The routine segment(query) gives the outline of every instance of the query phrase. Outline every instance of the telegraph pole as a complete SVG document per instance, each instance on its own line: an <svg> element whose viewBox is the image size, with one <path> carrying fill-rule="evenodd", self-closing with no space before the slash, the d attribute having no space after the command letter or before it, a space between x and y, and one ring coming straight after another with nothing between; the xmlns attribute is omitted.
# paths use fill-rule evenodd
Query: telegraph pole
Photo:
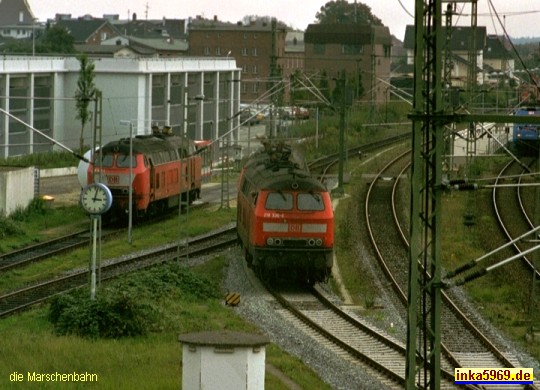
<svg viewBox="0 0 540 390"><path fill-rule="evenodd" d="M340 106L339 110L340 114L339 129L339 154L338 177L338 186L333 192L338 196L343 196L344 194L343 176L345 155L345 124L346 102L346 89L345 70L341 71L340 79L338 80L340 92Z"/></svg>

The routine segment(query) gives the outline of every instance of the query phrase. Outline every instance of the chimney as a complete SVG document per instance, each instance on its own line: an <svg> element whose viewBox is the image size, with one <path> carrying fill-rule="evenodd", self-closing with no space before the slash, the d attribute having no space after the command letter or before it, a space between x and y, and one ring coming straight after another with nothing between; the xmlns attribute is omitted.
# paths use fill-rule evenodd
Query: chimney
<svg viewBox="0 0 540 390"><path fill-rule="evenodd" d="M218 20L218 19L217 15L214 15L214 19L213 19L216 23Z"/></svg>

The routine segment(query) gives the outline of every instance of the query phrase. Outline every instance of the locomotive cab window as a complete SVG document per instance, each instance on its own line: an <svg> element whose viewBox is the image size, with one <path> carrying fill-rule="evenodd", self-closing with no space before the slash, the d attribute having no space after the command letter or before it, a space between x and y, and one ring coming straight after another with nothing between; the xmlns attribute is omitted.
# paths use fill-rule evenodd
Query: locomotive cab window
<svg viewBox="0 0 540 390"><path fill-rule="evenodd" d="M111 167L113 166L114 156L110 154L107 154L102 156L101 161L98 161L97 164L103 167ZM100 159L95 159L98 160Z"/></svg>
<svg viewBox="0 0 540 390"><path fill-rule="evenodd" d="M124 168L129 168L130 166L130 156L126 155L119 155L116 163L117 167ZM133 168L136 168L137 164L136 160L136 156L132 156L131 159Z"/></svg>
<svg viewBox="0 0 540 390"><path fill-rule="evenodd" d="M297 206L298 210L307 211L320 211L324 210L324 203L322 198L320 194L316 193L299 193L297 200Z"/></svg>
<svg viewBox="0 0 540 390"><path fill-rule="evenodd" d="M275 192L268 194L265 205L265 209L270 210L292 210L293 206L293 197L291 193Z"/></svg>

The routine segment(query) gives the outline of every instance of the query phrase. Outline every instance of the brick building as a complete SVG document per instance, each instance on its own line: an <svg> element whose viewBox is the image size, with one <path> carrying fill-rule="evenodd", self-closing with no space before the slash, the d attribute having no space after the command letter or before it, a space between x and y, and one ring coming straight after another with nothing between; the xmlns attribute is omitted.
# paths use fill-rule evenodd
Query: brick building
<svg viewBox="0 0 540 390"><path fill-rule="evenodd" d="M250 103L263 96L262 102L269 103L271 99L265 94L271 85L270 81L272 60L274 60L277 68L277 59L283 56L284 52L286 30L285 26L278 23L272 28L272 22L266 19L257 19L247 23L240 22L236 23L222 22L215 17L211 20L198 17L189 21L188 26L189 56L224 57L229 56L235 58L237 65L241 70L241 102Z"/></svg>
<svg viewBox="0 0 540 390"><path fill-rule="evenodd" d="M380 83L380 79L389 81L390 77L391 51L392 44L391 37L388 27L351 24L309 24L304 36L305 46L305 73L313 73L325 70L329 80L339 78L340 72L345 69L347 79L361 79L364 94L355 98L384 103L388 88Z"/></svg>

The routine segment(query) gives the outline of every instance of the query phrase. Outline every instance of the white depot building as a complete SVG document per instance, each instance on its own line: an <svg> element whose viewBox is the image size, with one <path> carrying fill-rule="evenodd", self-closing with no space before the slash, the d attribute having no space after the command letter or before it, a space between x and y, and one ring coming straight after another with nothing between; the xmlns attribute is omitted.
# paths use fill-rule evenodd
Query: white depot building
<svg viewBox="0 0 540 390"><path fill-rule="evenodd" d="M136 59L114 58L93 59L96 88L101 91L101 103L91 102L89 108L102 132L102 143L129 136L130 132L134 135L150 134L152 125L170 126L175 134L184 134L194 139L215 139L225 136L232 142L237 141L239 120L240 72L233 58L144 58ZM78 150L82 123L76 117L76 94L80 68L80 62L75 57L27 57L5 56L0 59L0 158L23 155L60 149L53 142L43 136L39 132L72 149ZM92 121L86 124L84 132L85 145L92 145L95 125Z"/></svg>

